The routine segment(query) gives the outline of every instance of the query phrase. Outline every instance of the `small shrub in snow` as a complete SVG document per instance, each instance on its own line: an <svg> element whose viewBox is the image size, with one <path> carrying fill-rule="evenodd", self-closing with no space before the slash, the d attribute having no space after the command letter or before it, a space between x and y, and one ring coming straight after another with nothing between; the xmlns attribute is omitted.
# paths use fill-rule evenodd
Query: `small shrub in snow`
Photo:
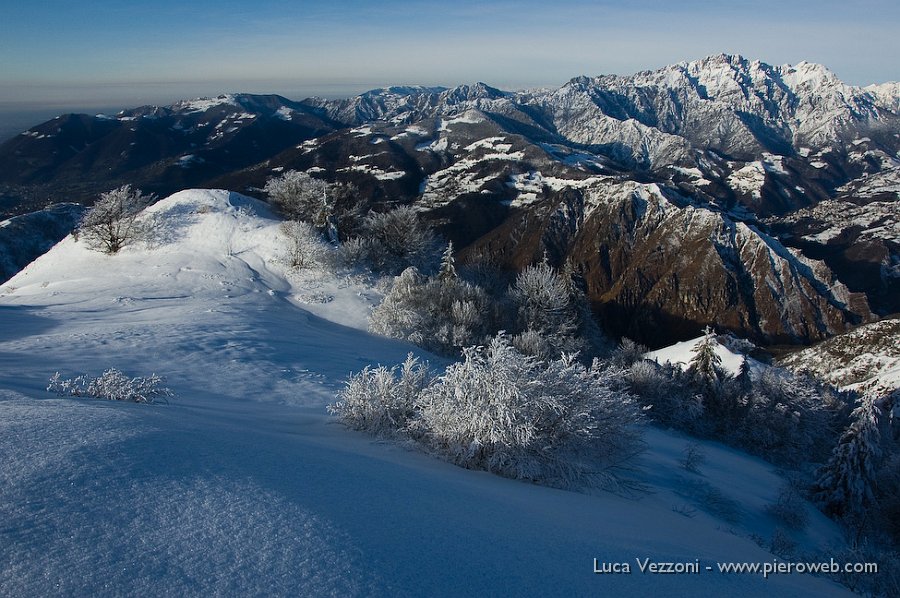
<svg viewBox="0 0 900 598"><path fill-rule="evenodd" d="M782 524L789 529L801 531L806 528L808 521L808 515L806 502L794 486L786 483L781 489L775 502L766 507L766 511L775 518Z"/></svg>
<svg viewBox="0 0 900 598"><path fill-rule="evenodd" d="M728 496L717 487L702 479L692 478L685 481L683 491L701 510L732 524L738 523L742 516L740 505L737 501Z"/></svg>
<svg viewBox="0 0 900 598"><path fill-rule="evenodd" d="M427 367L411 354L401 366L367 368L349 378L345 388L338 396L338 401L329 407L329 411L339 417L346 424L354 429L366 431L378 437L392 437L404 434L409 421L415 414L415 403L420 393L432 379Z"/></svg>
<svg viewBox="0 0 900 598"><path fill-rule="evenodd" d="M706 456L698 442L692 442L686 445L679 463L683 469L692 473L699 473L699 467L705 462Z"/></svg>
<svg viewBox="0 0 900 598"><path fill-rule="evenodd" d="M164 380L159 376L155 374L145 377L130 377L115 368L110 368L97 377L90 378L84 375L71 379L62 379L58 371L51 377L47 390L61 396L81 396L140 403L151 403L168 402L168 399L174 396L170 389L164 386Z"/></svg>

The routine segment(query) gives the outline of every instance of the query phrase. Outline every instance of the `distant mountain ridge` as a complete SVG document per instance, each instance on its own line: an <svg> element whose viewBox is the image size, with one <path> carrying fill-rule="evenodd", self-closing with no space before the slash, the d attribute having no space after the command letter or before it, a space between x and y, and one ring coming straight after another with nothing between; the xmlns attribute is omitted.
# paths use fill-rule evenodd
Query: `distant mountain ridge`
<svg viewBox="0 0 900 598"><path fill-rule="evenodd" d="M282 97L234 94L125 111L113 116L66 115L30 129L0 147L0 205L11 215L50 198L85 201L118 184L129 183L162 195L188 187L221 187L258 196L267 179L289 168L356 185L367 205L378 210L397 203L415 203L468 259L486 259L516 269L547 253L557 265L567 264L582 277L590 300L611 329L655 345L691 336L704 324L716 324L764 343L811 342L900 309L900 234L891 219L900 193L900 118L897 83L860 88L846 85L824 66L808 63L778 66L724 54L625 76L576 77L558 89L506 92L481 83L450 88L409 86L378 89L342 101L312 98L297 102Z"/></svg>

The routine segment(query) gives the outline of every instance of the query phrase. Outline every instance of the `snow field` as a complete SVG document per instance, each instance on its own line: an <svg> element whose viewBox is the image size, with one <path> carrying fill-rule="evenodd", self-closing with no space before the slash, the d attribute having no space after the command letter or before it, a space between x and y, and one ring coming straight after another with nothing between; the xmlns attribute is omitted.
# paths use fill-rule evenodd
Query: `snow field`
<svg viewBox="0 0 900 598"><path fill-rule="evenodd" d="M831 582L808 576L701 575L594 575L592 559L615 561L771 561L774 557L751 541L750 534L770 537L777 523L761 509L776 497L782 480L770 465L714 443L703 443L706 461L695 475L677 466L688 438L652 428L646 434L648 448L635 477L653 491L636 497L565 492L458 468L398 444L382 443L343 428L324 412L348 374L370 364L399 364L413 347L364 332L365 315L379 296L359 283L322 273L290 274L279 259L278 223L259 202L229 192L192 190L164 199L151 209L164 223L156 247L136 245L107 257L67 238L0 289L0 537L0 594L9 596L112 595L461 595L735 595L831 596L847 593ZM166 405L138 405L53 396L43 390L50 375L98 374L110 366L132 375L162 374L178 397ZM802 548L825 550L841 543L837 528L814 511L808 529L794 538ZM704 505L703 484L716 488L734 504L731 516ZM333 299L311 304L297 299L317 291ZM691 517L675 510L685 504L697 512Z"/></svg>

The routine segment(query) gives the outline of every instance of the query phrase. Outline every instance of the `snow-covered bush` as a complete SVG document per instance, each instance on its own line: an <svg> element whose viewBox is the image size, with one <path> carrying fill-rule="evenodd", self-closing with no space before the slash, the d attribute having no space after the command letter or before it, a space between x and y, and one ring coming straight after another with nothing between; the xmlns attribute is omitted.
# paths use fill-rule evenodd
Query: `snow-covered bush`
<svg viewBox="0 0 900 598"><path fill-rule="evenodd" d="M139 189L133 188L128 184L102 194L96 203L83 215L75 235L77 240L82 240L93 250L114 254L124 247L144 237L145 230L138 218L141 211L155 200L155 196L146 195Z"/></svg>
<svg viewBox="0 0 900 598"><path fill-rule="evenodd" d="M463 467L486 470L505 476L560 487L615 486L620 480L620 470L640 449L639 433L635 426L641 419L637 404L618 385L620 373L599 367L586 368L569 355L546 363L518 352L502 334L485 347L464 348L462 362L449 366L443 375L423 391L417 404L420 415L411 425L432 451Z"/></svg>
<svg viewBox="0 0 900 598"><path fill-rule="evenodd" d="M610 358L614 364L624 368L628 368L644 359L643 355L649 351L647 347L636 342L624 336L616 348L612 353Z"/></svg>
<svg viewBox="0 0 900 598"><path fill-rule="evenodd" d="M703 511L732 524L737 523L741 519L743 514L739 503L724 492L718 487L703 479L692 477L682 481L680 492L691 499L694 504Z"/></svg>
<svg viewBox="0 0 900 598"><path fill-rule="evenodd" d="M140 403L167 403L169 398L174 396L171 390L163 385L164 379L155 374L145 377L129 377L118 369L110 368L97 377L89 377L81 375L71 379L62 379L58 371L51 377L47 390L61 396L84 396L119 401L124 401Z"/></svg>
<svg viewBox="0 0 900 598"><path fill-rule="evenodd" d="M420 217L414 207L402 206L387 212L369 214L362 223L362 236L366 242L368 263L377 272L396 274L411 266L425 272L433 272L440 262L442 247L433 231Z"/></svg>
<svg viewBox="0 0 900 598"><path fill-rule="evenodd" d="M368 243L363 239L359 237L353 237L339 244L331 251L326 253L324 257L329 267L334 271L364 271L368 269L368 257L370 253L370 248Z"/></svg>
<svg viewBox="0 0 900 598"><path fill-rule="evenodd" d="M643 360L636 362L626 370L625 378L628 383L630 391L635 394L641 405L648 410L650 417L658 422L691 432L695 432L704 413L703 399L692 387L688 376L675 366L667 363L662 365L652 361Z"/></svg>
<svg viewBox="0 0 900 598"><path fill-rule="evenodd" d="M433 379L424 366L410 356L402 366L367 368L352 377L329 410L339 416L347 425L383 437L407 436L441 457L466 468L483 469L505 476L560 487L628 488L623 475L631 460L642 448L638 423L642 421L640 409L622 387L622 372L597 362L589 369L568 355L546 363L518 352L502 334L491 341L487 347L473 346L463 350L463 361L449 366L441 376Z"/></svg>
<svg viewBox="0 0 900 598"><path fill-rule="evenodd" d="M326 254L326 248L318 231L309 222L285 221L279 227L280 233L286 238L285 261L290 267L298 269L309 268L321 262Z"/></svg>
<svg viewBox="0 0 900 598"><path fill-rule="evenodd" d="M313 178L309 174L293 170L289 170L276 177L270 178L263 189L268 195L271 203L288 219L308 222L320 228L325 228L327 217L329 212L327 202L326 185L325 181Z"/></svg>
<svg viewBox="0 0 900 598"><path fill-rule="evenodd" d="M577 351L583 348L583 341L577 337L579 318L574 303L570 284L548 264L544 263L525 267L516 278L508 294L517 308L519 329L524 333L529 333L520 340L521 349L539 357L557 356L561 353Z"/></svg>
<svg viewBox="0 0 900 598"><path fill-rule="evenodd" d="M491 300L481 288L455 277L425 277L416 268L410 267L403 271L395 280L384 300L373 310L370 320L370 330L378 334L409 341L440 354L457 354L462 347L484 342L491 334L491 329L493 306Z"/></svg>
<svg viewBox="0 0 900 598"><path fill-rule="evenodd" d="M337 416L346 424L354 429L365 431L379 437L393 437L405 434L409 420L415 416L415 403L422 390L429 384L431 377L427 365L422 363L410 353L402 365L389 368L382 366L374 368L368 367L349 378L344 389L339 393L337 402L329 406L329 411Z"/></svg>

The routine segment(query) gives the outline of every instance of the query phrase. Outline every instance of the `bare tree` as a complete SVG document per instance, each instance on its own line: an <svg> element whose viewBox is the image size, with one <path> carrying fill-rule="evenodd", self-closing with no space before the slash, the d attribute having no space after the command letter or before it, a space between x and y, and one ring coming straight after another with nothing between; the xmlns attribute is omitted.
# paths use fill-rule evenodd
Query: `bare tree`
<svg viewBox="0 0 900 598"><path fill-rule="evenodd" d="M77 230L77 238L82 239L92 249L110 254L117 253L121 248L142 237L144 231L138 220L139 213L155 200L155 196L143 194L141 190L125 185L101 194L100 199L84 215Z"/></svg>

